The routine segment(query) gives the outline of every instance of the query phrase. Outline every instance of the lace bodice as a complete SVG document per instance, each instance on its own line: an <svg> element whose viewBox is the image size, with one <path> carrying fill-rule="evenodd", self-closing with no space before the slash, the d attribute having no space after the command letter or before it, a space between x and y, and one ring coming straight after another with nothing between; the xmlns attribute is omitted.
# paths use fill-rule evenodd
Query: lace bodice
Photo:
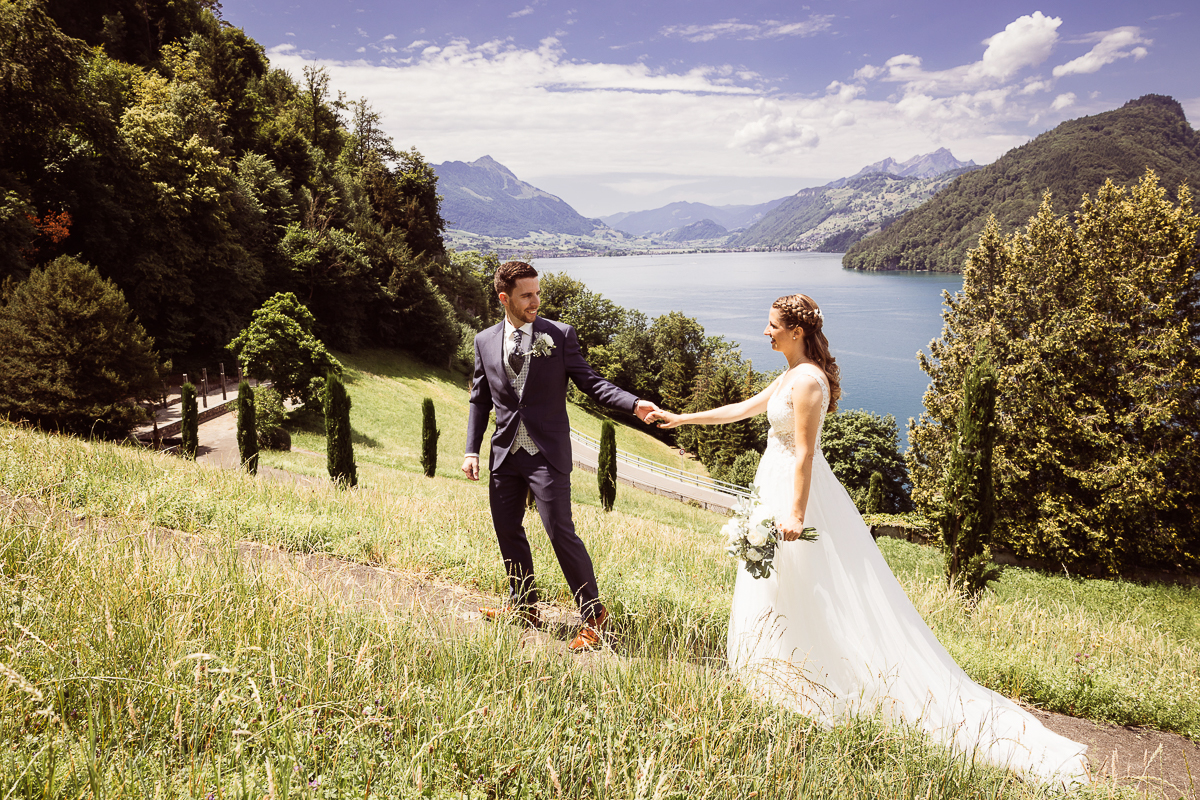
<svg viewBox="0 0 1200 800"><path fill-rule="evenodd" d="M786 384L779 387L770 398L767 405L767 416L771 427L768 432L768 448L779 447L785 455L795 458L795 428L794 411L791 389L795 380L805 380L807 376L817 380L822 389L822 413L817 435L817 447L819 451L821 432L830 400L830 393L826 380L815 371L803 370Z"/></svg>

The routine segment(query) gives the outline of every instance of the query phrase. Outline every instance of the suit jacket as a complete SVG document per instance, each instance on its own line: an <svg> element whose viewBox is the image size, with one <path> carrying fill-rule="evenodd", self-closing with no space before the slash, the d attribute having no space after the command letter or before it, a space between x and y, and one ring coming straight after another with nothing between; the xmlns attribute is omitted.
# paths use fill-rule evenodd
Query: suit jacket
<svg viewBox="0 0 1200 800"><path fill-rule="evenodd" d="M512 446L520 422L524 422L529 436L555 469L566 474L572 470L572 459L566 403L568 378L600 405L633 414L638 398L601 377L583 358L574 327L539 317L533 323L535 341L542 334L548 335L556 347L548 354L540 357L528 356L529 369L522 397L518 397L503 363L504 321L481 332L475 338L475 365L469 405L466 453L479 453L491 409L496 410L496 429L491 441L490 470L500 467Z"/></svg>

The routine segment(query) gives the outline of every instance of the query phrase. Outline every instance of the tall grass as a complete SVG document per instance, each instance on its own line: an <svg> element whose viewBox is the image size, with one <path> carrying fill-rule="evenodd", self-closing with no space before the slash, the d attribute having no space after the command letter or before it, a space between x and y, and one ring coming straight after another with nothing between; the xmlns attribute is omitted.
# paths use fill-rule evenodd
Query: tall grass
<svg viewBox="0 0 1200 800"><path fill-rule="evenodd" d="M485 487L459 479L425 478L418 472L364 467L364 489L340 492L326 483L307 488L255 479L237 471L221 471L138 450L36 433L0 426L0 487L79 514L138 520L205 535L215 541L244 538L304 551L319 550L357 560L428 573L461 584L500 594L507 587L489 523ZM969 609L945 588L937 550L885 539L879 545L906 590L942 642L973 678L992 688L1054 710L1121 724L1145 724L1200 738L1200 590L1047 576L1027 570L1009 569L997 590ZM609 514L601 512L594 482L577 482L576 524L595 561L602 595L621 633L622 652L651 659L722 660L734 571L718 540L721 517L652 495L625 492L638 500ZM541 584L550 600L569 606L570 596L535 513L526 518Z"/></svg>
<svg viewBox="0 0 1200 800"><path fill-rule="evenodd" d="M44 520L8 513L0 515L0 647L0 790L5 798L155 796L267 798L413 797L598 798L863 797L1026 798L1050 792L926 744L916 735L865 719L827 731L796 715L757 703L724 673L672 660L572 659L554 655L505 625L455 632L418 613L345 607L280 571L247 568L231 546L218 544L208 552L167 552L144 546L142 523L123 515L97 529L72 532L57 517ZM1082 794L1113 797L1116 790L1101 787Z"/></svg>

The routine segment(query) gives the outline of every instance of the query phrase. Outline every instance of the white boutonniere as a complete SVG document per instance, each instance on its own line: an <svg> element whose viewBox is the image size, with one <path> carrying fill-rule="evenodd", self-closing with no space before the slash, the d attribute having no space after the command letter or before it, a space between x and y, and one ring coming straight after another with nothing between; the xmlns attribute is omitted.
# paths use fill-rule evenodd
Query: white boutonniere
<svg viewBox="0 0 1200 800"><path fill-rule="evenodd" d="M535 338L529 352L534 357L540 357L550 355L556 346L550 335L543 333L539 333Z"/></svg>

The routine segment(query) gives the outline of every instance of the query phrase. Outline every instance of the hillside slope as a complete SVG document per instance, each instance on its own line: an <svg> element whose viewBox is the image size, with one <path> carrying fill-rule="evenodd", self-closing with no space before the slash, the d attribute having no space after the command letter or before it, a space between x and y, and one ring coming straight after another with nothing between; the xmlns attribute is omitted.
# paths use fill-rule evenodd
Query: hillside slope
<svg viewBox="0 0 1200 800"><path fill-rule="evenodd" d="M353 401L351 413L356 458L357 462L415 471L419 470L422 420L421 403L426 396L434 401L440 435L438 442L438 475L459 478L465 443L469 391L467 379L461 375L422 364L406 354L390 350L368 350L352 354L336 353L337 357L347 368L346 382ZM679 451L630 425L617 425L617 447L640 457L699 474L707 473L698 461L679 456ZM301 417L302 429L293 435L296 447L323 453L325 449L323 420ZM572 404L567 405L572 427L594 438L600 438L602 418Z"/></svg>
<svg viewBox="0 0 1200 800"><path fill-rule="evenodd" d="M1053 192L1056 211L1063 214L1076 206L1084 193L1094 193L1107 178L1125 186L1136 182L1149 168L1157 173L1163 186L1173 193L1181 183L1200 187L1200 136L1189 124L1180 103L1162 95L1146 95L1116 110L1068 121L1011 151L989 166L961 176L927 203L907 213L880 234L863 240L847 250L843 263L848 269L960 271L967 251L973 246L989 216L995 215L1004 233L1017 229L1035 213L1045 191Z"/></svg>

